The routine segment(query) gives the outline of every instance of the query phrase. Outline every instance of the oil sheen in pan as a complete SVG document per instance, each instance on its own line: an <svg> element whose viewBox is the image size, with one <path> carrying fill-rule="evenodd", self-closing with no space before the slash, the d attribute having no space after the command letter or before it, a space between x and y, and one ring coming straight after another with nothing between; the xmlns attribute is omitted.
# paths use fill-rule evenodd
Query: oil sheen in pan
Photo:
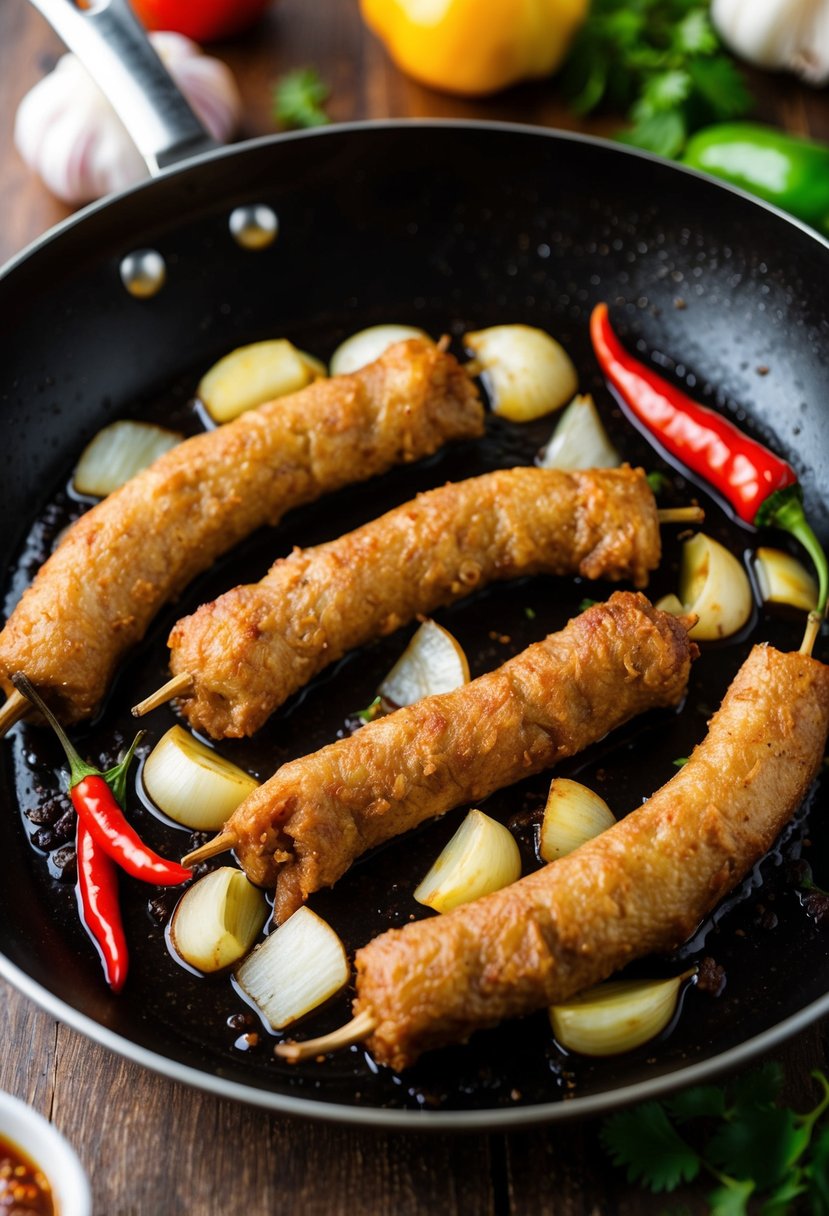
<svg viewBox="0 0 829 1216"><path fill-rule="evenodd" d="M178 966L165 945L165 927L178 895L126 881L121 885L132 975L112 1022L127 1038L200 1069L251 1086L342 1104L409 1109L471 1110L543 1103L636 1083L729 1048L785 1018L819 995L829 956L829 928L818 926L802 907L791 872L792 859L827 857L827 831L809 810L825 800L818 787L780 843L676 959L646 959L628 970L637 975L673 974L690 961L712 960L724 985L719 995L692 988L670 1033L628 1055L594 1061L565 1054L555 1045L544 1013L476 1035L469 1045L429 1054L402 1077L377 1068L359 1047L320 1063L289 1066L272 1057L273 1040L224 976L204 979ZM490 416L486 437L294 512L278 529L261 532L202 577L156 622L145 642L126 664L98 721L74 732L83 753L106 766L135 729L128 707L162 682L167 673L165 639L173 620L232 585L259 579L276 556L295 545L313 545L358 525L427 488L494 468L531 462L556 420L517 427ZM704 645L683 711L648 714L556 770L597 788L618 816L632 809L675 773L674 760L689 753L753 641L764 639L789 650L799 645L802 619L759 612L749 632L724 643ZM51 734L21 726L12 737L16 791L40 903L54 920L62 951L88 984L104 987L95 953L78 922L70 868L62 868L72 827L60 786L62 755ZM342 660L290 701L253 740L222 742L220 752L263 779L284 761L322 746L344 731L347 718L372 700L377 684L406 643L408 628ZM363 859L333 889L314 895L310 904L337 930L350 953L379 932L425 914L410 894L464 814L464 807ZM583 598L602 599L613 588L576 579L540 578L496 586L436 615L464 644L474 676L492 668L575 615ZM490 797L484 809L510 826L519 840L526 870L538 866L533 840L550 779L543 774ZM7 585L7 601L14 600L80 505L61 486L36 522ZM594 372L592 389L616 445L630 461L651 469L666 467L624 418ZM129 811L138 829L160 851L174 857L191 847L193 835L170 827L133 794ZM189 432L200 426L185 398L202 369L196 369L161 400L145 403L144 415ZM741 555L753 538L694 488L707 511L705 530ZM349 1018L351 993L346 990L295 1028L303 1037L324 1033ZM672 529L663 534L664 557L648 591L655 598L676 587L680 538ZM170 707L147 718L143 755L175 719ZM664 506L689 501L693 489L671 468ZM818 884L829 885L829 870L812 860ZM323 341L309 347L324 355L334 344Z"/></svg>

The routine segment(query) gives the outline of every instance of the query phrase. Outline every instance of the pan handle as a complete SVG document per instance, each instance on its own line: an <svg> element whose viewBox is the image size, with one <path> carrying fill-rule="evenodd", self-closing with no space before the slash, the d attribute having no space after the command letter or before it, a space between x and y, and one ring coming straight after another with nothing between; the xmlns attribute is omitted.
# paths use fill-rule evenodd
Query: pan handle
<svg viewBox="0 0 829 1216"><path fill-rule="evenodd" d="M108 98L126 127L153 176L171 165L219 146L202 125L164 67L126 0L94 0L88 8L81 9L71 0L30 0L66 45L78 58Z"/></svg>

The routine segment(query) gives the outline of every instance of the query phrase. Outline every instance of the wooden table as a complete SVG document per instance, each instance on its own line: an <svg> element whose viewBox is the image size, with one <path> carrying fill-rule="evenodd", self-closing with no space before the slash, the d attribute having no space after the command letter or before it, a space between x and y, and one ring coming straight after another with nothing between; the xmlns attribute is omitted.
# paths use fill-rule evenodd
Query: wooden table
<svg viewBox="0 0 829 1216"><path fill-rule="evenodd" d="M599 1146L595 1122L511 1134L428 1136L355 1130L270 1115L173 1084L111 1054L58 1023L0 981L0 1087L20 1096L51 1117L73 1142L92 1177L97 1216L211 1216L233 1212L332 1216L337 1213L408 1216L414 1213L550 1216L657 1214L669 1207L692 1214L706 1211L704 1183L666 1201L629 1188L620 1173L610 1168ZM552 81L522 86L501 96L477 102L437 95L403 78L359 21L355 0L280 0L255 32L217 49L235 71L245 100L245 136L271 132L270 84L281 72L313 64L333 89L328 109L333 121L391 116L452 116L522 121L610 134L616 124L607 118L580 122L566 111ZM5 0L0 7L0 71L5 115L0 131L0 179L3 193L0 262L68 213L20 163L11 141L12 118L19 99L62 53L59 42L24 0ZM796 131L829 139L829 99L789 79L752 78L761 117ZM776 1054L789 1075L788 1098L807 1105L809 1068L829 1066L829 1023L813 1026Z"/></svg>

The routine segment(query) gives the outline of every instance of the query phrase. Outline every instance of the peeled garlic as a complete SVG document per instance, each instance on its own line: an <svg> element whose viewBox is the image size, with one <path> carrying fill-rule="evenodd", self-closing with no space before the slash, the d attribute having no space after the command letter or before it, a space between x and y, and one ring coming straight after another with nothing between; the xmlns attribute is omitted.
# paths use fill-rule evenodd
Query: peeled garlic
<svg viewBox="0 0 829 1216"><path fill-rule="evenodd" d="M698 620L688 634L692 639L705 640L728 637L740 630L750 617L752 609L752 597L748 577L741 563L717 541L703 533L698 533L684 543L680 573L679 597L688 611L697 614Z"/></svg>
<svg viewBox="0 0 829 1216"><path fill-rule="evenodd" d="M264 925L269 909L262 891L253 886L242 872L232 867L221 867L202 878L186 890L176 907L170 925L170 940L174 950L186 963L205 973L218 971L235 963L249 951Z"/></svg>
<svg viewBox="0 0 829 1216"><path fill-rule="evenodd" d="M148 177L148 169L120 118L75 55L64 55L50 74L39 81L21 101L16 115L14 137L18 151L25 162L39 174L51 192L69 204L80 204L125 188ZM181 35L169 32L149 34L152 44L180 89L214 138L221 142L231 138L241 112L241 100L231 71L219 60L203 55L195 43Z"/></svg>
<svg viewBox="0 0 829 1216"><path fill-rule="evenodd" d="M551 784L540 831L539 851L543 860L550 862L566 855L615 824L616 819L604 800L592 790L578 782L565 778L554 778Z"/></svg>
<svg viewBox="0 0 829 1216"><path fill-rule="evenodd" d="M507 828L479 810L471 810L414 892L416 901L439 912L444 912L497 890L517 880L521 874L521 858L515 839Z"/></svg>
<svg viewBox="0 0 829 1216"><path fill-rule="evenodd" d="M147 423L121 420L102 428L84 449L73 475L73 488L80 494L103 497L118 488L162 454L183 440L180 434Z"/></svg>
<svg viewBox="0 0 829 1216"><path fill-rule="evenodd" d="M238 806L259 785L255 779L196 739L180 726L175 725L162 736L145 761L142 772L143 787L156 806L173 820L197 831L218 831Z"/></svg>
<svg viewBox="0 0 829 1216"><path fill-rule="evenodd" d="M693 972L665 980L616 980L600 984L565 1003L550 1007L550 1018L554 1034L559 1043L568 1050L591 1056L609 1056L634 1049L660 1033L669 1023L674 1015L681 985Z"/></svg>
<svg viewBox="0 0 829 1216"><path fill-rule="evenodd" d="M404 651L378 688L378 694L398 707L408 706L425 697L451 691L468 682L470 677L469 665L463 649L451 633L430 619L421 624Z"/></svg>
<svg viewBox="0 0 829 1216"><path fill-rule="evenodd" d="M609 468L619 466L621 462L619 454L610 442L590 394L575 396L563 413L549 441L538 457L536 462L540 467L566 469Z"/></svg>
<svg viewBox="0 0 829 1216"><path fill-rule="evenodd" d="M215 421L221 424L230 421L244 412L271 400L300 390L318 377L320 368L324 374L324 365L299 350L285 338L258 342L237 348L214 364L203 377L197 388L197 395Z"/></svg>
<svg viewBox="0 0 829 1216"><path fill-rule="evenodd" d="M318 1006L344 986L349 977L349 965L343 944L330 926L307 907L301 907L260 945L241 965L236 973L237 982L275 1030L283 1028Z"/></svg>
<svg viewBox="0 0 829 1216"><path fill-rule="evenodd" d="M395 324L380 324L363 329L343 341L334 353L330 361L331 375L349 374L376 360L393 344L415 337L429 340L429 336L421 329L407 325Z"/></svg>
<svg viewBox="0 0 829 1216"><path fill-rule="evenodd" d="M713 0L711 11L712 21L726 44L739 56L756 65L767 69L792 71L813 85L824 84L829 78L829 0Z"/></svg>
<svg viewBox="0 0 829 1216"><path fill-rule="evenodd" d="M766 602L781 603L810 611L817 607L818 597L818 586L815 580L799 561L787 553L773 548L759 547L755 555L755 570L762 599Z"/></svg>
<svg viewBox="0 0 829 1216"><path fill-rule="evenodd" d="M475 355L494 412L513 421L530 421L559 408L572 398L577 389L578 381L574 365L560 344L544 331L521 324L496 326L464 335L464 343Z"/></svg>

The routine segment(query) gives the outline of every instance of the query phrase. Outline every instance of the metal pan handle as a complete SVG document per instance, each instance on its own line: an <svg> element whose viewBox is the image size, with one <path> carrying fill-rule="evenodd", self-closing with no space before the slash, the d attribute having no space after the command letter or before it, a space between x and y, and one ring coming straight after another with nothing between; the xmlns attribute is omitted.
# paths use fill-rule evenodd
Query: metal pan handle
<svg viewBox="0 0 829 1216"><path fill-rule="evenodd" d="M68 47L78 58L108 98L125 125L153 176L168 166L219 146L202 125L162 64L126 0L96 0L86 9L77 8L73 0L30 0Z"/></svg>

